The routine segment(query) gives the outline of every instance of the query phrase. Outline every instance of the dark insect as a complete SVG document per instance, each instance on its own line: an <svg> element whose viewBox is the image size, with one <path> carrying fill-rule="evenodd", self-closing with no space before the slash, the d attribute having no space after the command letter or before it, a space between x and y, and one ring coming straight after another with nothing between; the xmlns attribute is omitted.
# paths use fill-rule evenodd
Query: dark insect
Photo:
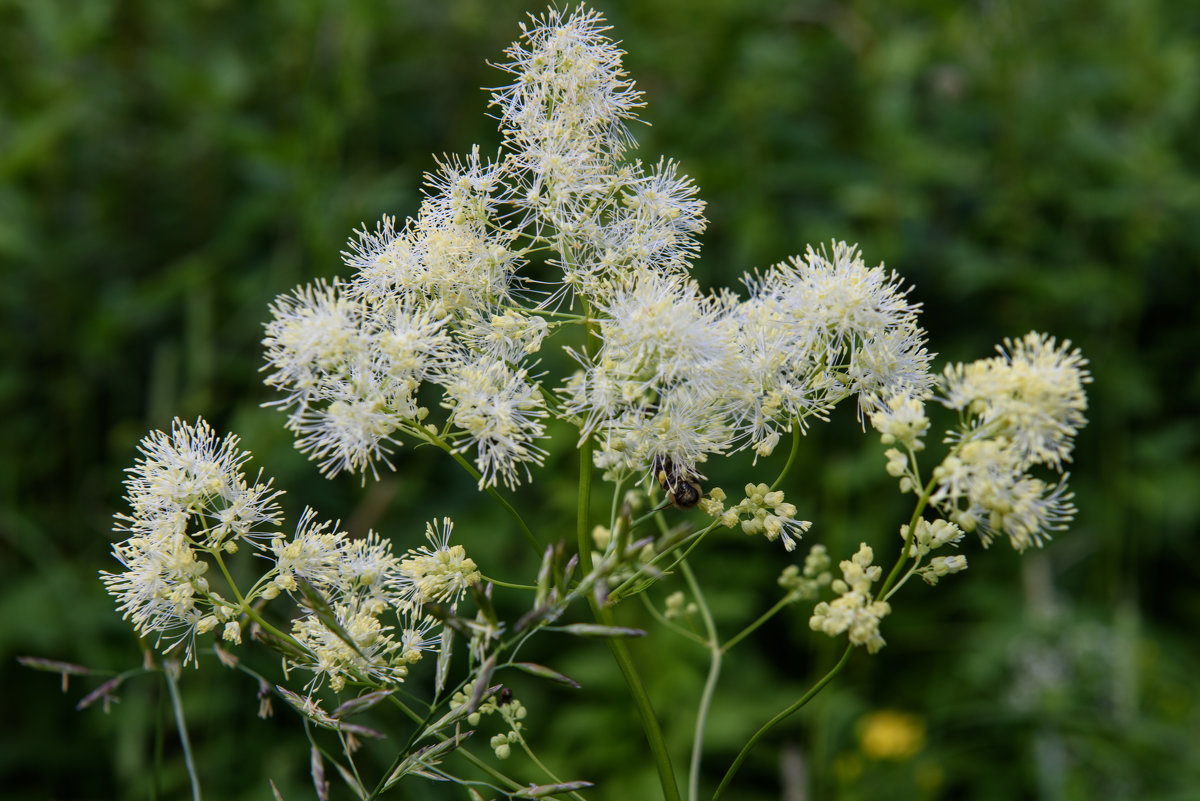
<svg viewBox="0 0 1200 801"><path fill-rule="evenodd" d="M694 508L703 497L704 491L699 482L699 476L689 469L676 467L670 457L655 457L652 464L652 471L660 486L667 495L668 503L679 509L686 510Z"/></svg>
<svg viewBox="0 0 1200 801"><path fill-rule="evenodd" d="M499 705L503 706L509 704L513 698L513 691L508 687L503 687L499 693Z"/></svg>

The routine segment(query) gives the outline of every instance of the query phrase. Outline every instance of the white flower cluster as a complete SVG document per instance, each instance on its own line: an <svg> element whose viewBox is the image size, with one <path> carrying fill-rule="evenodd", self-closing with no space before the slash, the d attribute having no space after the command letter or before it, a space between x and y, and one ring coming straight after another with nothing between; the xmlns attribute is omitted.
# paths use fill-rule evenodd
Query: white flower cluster
<svg viewBox="0 0 1200 801"><path fill-rule="evenodd" d="M701 500L701 508L705 513L718 519L721 524L729 528L739 525L744 533L751 536L761 534L770 542L781 539L787 552L794 550L799 539L812 525L811 521L796 519L797 510L794 504L786 501L784 491L772 490L765 484L746 484L745 497L737 504L727 509L722 505L726 494L719 488L712 488L708 498Z"/></svg>
<svg viewBox="0 0 1200 801"><path fill-rule="evenodd" d="M923 332L916 323L917 306L907 303L896 275L865 265L854 247L835 242L832 257L809 249L804 258L777 265L763 275L744 278L750 297L741 301L728 294L702 296L693 282L670 276L640 276L598 300L600 348L566 387L567 410L585 418L585 431L596 431L600 441L599 465L635 469L659 456L692 470L710 455L750 446L759 455L771 454L783 433L813 417L822 418L839 401L857 395L860 413L881 408L892 397L925 397L932 384Z"/></svg>
<svg viewBox="0 0 1200 801"><path fill-rule="evenodd" d="M204 553L234 553L241 542L262 549L282 517L269 482L249 484L241 468L251 455L238 449L238 437L230 435L220 439L203 419L193 425L175 418L170 434L155 430L138 445L141 456L125 481L126 499L133 513L116 515L116 530L129 533L128 538L113 545L113 554L123 567L122 572L100 574L108 592L118 600L118 608L142 636L154 633L168 643L164 653L182 645L186 660L192 658L195 633L209 631L230 619L236 607L210 590Z"/></svg>
<svg viewBox="0 0 1200 801"><path fill-rule="evenodd" d="M812 545L805 559L803 570L796 565L790 565L783 570L778 580L778 584L787 591L789 598L796 600L812 600L816 598L821 588L832 583L832 575L828 570L831 561L825 546L819 543Z"/></svg>
<svg viewBox="0 0 1200 801"><path fill-rule="evenodd" d="M176 419L170 434L159 431L148 435L139 446L143 455L126 481L127 499L134 513L117 515L117 528L131 535L112 547L124 570L100 573L108 591L141 635L157 634L164 654L182 645L185 661L194 660L194 637L221 627L224 640L240 643L243 627L255 618L251 604L290 593L306 611L293 622L291 648L284 649L290 666L314 671L313 685L326 679L338 690L351 678L368 678L381 684L403 680L410 665L438 647L441 623L427 613L427 604L454 606L482 577L461 546L448 544L453 525L448 518L427 528L428 546L410 550L403 559L393 556L391 543L374 533L354 539L307 508L290 539L278 534L281 514L269 482L248 483L241 469L251 454L239 450L235 435L219 439L203 419L192 425ZM244 595L232 584L222 559L237 552L239 543L247 543L272 565ZM206 574L215 561L229 589L215 590ZM387 615L397 624L384 623Z"/></svg>
<svg viewBox="0 0 1200 801"><path fill-rule="evenodd" d="M706 223L694 184L669 160L647 166L627 155L635 142L628 128L642 103L598 14L581 7L573 12L551 10L527 27L502 66L512 81L491 96L504 141L494 162L479 156L443 159L417 215L400 227L389 217L351 242L345 263L357 272L347 281L306 286L276 301L266 331L267 383L277 388L299 447L320 462L325 473L374 471L404 436L473 454L481 486L520 483L544 458L545 418L557 414L597 441L596 463L614 475L631 475L669 461L682 476L696 476L708 456L748 447L769 455L782 435L854 395L862 416L883 408L890 398L927 397L933 381L918 312L896 274L865 264L854 247L834 242L831 253L812 251L744 280L749 296L741 301L728 291L705 295L687 274ZM550 393L533 371L542 342L558 325L584 323L590 345L571 351L581 368ZM446 417L435 426L425 385L434 387ZM555 280L534 277L540 260L559 272Z"/></svg>
<svg viewBox="0 0 1200 801"><path fill-rule="evenodd" d="M393 555L390 542L371 532L366 538L352 538L327 523L317 524L312 509L306 510L292 540L276 539L271 546L276 559L275 576L261 595L269 599L284 591L294 594L308 611L294 621L291 634L305 651L289 664L315 672L314 685L327 677L332 688L339 691L348 679L367 678L382 684L403 681L410 666L441 646L441 623L425 611L425 604L442 603L454 606L473 584L480 582L480 574L461 546L449 546L450 519L426 526L429 545L409 552L403 560ZM385 614L397 621L395 626L382 622ZM312 592L319 593L320 605L314 604ZM308 584L300 589L298 579Z"/></svg>
<svg viewBox="0 0 1200 801"><path fill-rule="evenodd" d="M919 519L912 535L908 555L919 561L932 551L947 545L957 545L964 535L962 530L953 523L942 519L931 521ZM965 556L958 554L933 557L929 564L916 570L917 574L930 585L936 585L939 579L947 575L963 571L967 568L967 561ZM900 536L906 543L910 541L910 527L906 524L900 527Z"/></svg>
<svg viewBox="0 0 1200 801"><path fill-rule="evenodd" d="M986 547L997 535L1004 534L1019 552L1032 545L1041 546L1052 531L1063 529L1075 513L1062 464L1070 461L1076 433L1086 422L1086 386L1091 380L1086 359L1066 341L1060 344L1049 336L1033 331L1016 341L1006 339L997 357L946 366L939 385L939 401L960 414L961 426L945 436L952 450L935 470L930 504L965 531L977 531ZM929 427L921 397L897 396L869 416L884 445L902 445L886 450L887 473L898 478L903 492L917 492L921 483L912 457L925 446L922 439ZM1032 474L1038 467L1060 475L1052 482ZM963 557L951 557L951 569L959 564Z"/></svg>
<svg viewBox="0 0 1200 801"><path fill-rule="evenodd" d="M876 653L886 644L879 630L880 621L892 610L886 601L873 601L871 597L871 585L882 576L882 568L874 564L873 549L864 542L851 560L844 560L838 563L844 578L834 580L830 587L841 596L831 602L822 602L816 605L809 623L811 629L833 636L849 631L849 642L855 645L865 645L870 653Z"/></svg>
<svg viewBox="0 0 1200 801"><path fill-rule="evenodd" d="M1070 460L1076 434L1085 422L1086 398L1084 388L1091 380L1086 361L1068 340L1060 344L1052 337L1034 331L1017 341L1006 340L997 357L947 367L941 382L942 403L963 415L964 427L948 437L956 447L933 473L938 485L930 500L965 531L977 530L986 546L995 535L1004 534L1019 552L1033 544L1040 547L1051 531L1062 529L1075 515L1071 492L1067 492L1063 463ZM1061 475L1053 484L1030 473L1037 465Z"/></svg>

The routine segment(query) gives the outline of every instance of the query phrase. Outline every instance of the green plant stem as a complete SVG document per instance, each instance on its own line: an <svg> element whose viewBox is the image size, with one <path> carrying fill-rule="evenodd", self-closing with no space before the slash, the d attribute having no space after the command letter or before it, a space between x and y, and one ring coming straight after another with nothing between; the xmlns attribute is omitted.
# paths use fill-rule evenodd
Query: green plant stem
<svg viewBox="0 0 1200 801"><path fill-rule="evenodd" d="M611 637L608 642L631 694L653 757L663 791L664 801L681 801L670 756L659 724L648 696L624 641ZM596 605L594 599L589 598L597 621L605 625L616 625L611 612Z"/></svg>
<svg viewBox="0 0 1200 801"><path fill-rule="evenodd" d="M848 645L842 656L829 672L808 690L802 697L769 720L749 739L736 757L712 796L712 801L717 801L727 787L745 759L758 741L777 725L811 701L843 668L847 662L854 646Z"/></svg>
<svg viewBox="0 0 1200 801"><path fill-rule="evenodd" d="M585 574L591 567L591 543L588 525L590 516L593 443L591 437L586 437L580 448L580 472L577 505L576 521L577 525L577 544L581 569Z"/></svg>
<svg viewBox="0 0 1200 801"><path fill-rule="evenodd" d="M689 768L688 797L690 801L699 801L699 785L700 771L703 752L703 743L709 711L721 670L723 653L711 613L695 575L686 561L680 561L680 568L696 600L705 628L710 659L709 670L697 709L696 721L694 729L692 753Z"/></svg>
<svg viewBox="0 0 1200 801"><path fill-rule="evenodd" d="M703 638L691 631L687 630L664 617L654 606L652 602L645 595L640 592L638 596L647 612L658 621L660 625L684 638L689 640L704 648L708 648L708 642Z"/></svg>
<svg viewBox="0 0 1200 801"><path fill-rule="evenodd" d="M304 651L308 650L290 635L278 629L266 620L248 603L240 592L229 571L226 566L219 550L211 552L221 572L237 601L240 611L264 629L280 639L291 642L298 648Z"/></svg>
<svg viewBox="0 0 1200 801"><path fill-rule="evenodd" d="M633 699L656 766L665 801L681 801L669 753L659 724L651 703L625 643L621 639L609 638L608 643ZM592 443L589 436L580 448L580 478L577 511L577 539L581 566L590 566L591 552L588 527L592 472ZM589 593L588 601L597 622L607 625L615 625L611 611L598 605L594 594Z"/></svg>
<svg viewBox="0 0 1200 801"><path fill-rule="evenodd" d="M508 787L512 790L520 789L523 785L504 774L482 759L472 753L465 748L458 748L453 752L461 756L474 766L496 781Z"/></svg>
<svg viewBox="0 0 1200 801"><path fill-rule="evenodd" d="M788 458L780 473L774 482L770 485L770 490L774 491L778 488L791 469L797 456L802 433L799 421L792 421L792 443Z"/></svg>
<svg viewBox="0 0 1200 801"><path fill-rule="evenodd" d="M728 651L735 645L753 632L781 610L792 602L792 599L789 595L785 595L771 608L720 647L720 651L724 653Z"/></svg>
<svg viewBox="0 0 1200 801"><path fill-rule="evenodd" d="M162 797L162 789L161 785L164 772L164 762L166 718L166 711L163 707L164 701L162 692L156 694L156 705L154 733L153 774L150 793L151 801L156 801Z"/></svg>
<svg viewBox="0 0 1200 801"><path fill-rule="evenodd" d="M164 664L163 671L171 701L186 767L190 781L193 801L200 801L201 795L199 781L187 732L181 700L176 682L169 665Z"/></svg>
<svg viewBox="0 0 1200 801"><path fill-rule="evenodd" d="M663 573L669 573L701 543L704 537L716 528L718 522L714 521L703 529L693 533L654 556L647 564L654 565L660 560L670 555L683 546L687 544L687 549L668 566L661 569ZM610 592L610 597L616 599L624 597L626 591L638 581L646 582L641 586L637 587L635 592L639 593L658 579L648 580L644 573L639 572L628 578ZM667 530L665 523L661 520L661 510L655 518L664 534Z"/></svg>
<svg viewBox="0 0 1200 801"><path fill-rule="evenodd" d="M493 486L488 485L482 488L503 507L514 520L536 554L540 557L543 547L519 513L505 497ZM422 430L421 435L428 441L443 450L478 482L482 479L482 474L447 442L440 436L432 431Z"/></svg>
<svg viewBox="0 0 1200 801"><path fill-rule="evenodd" d="M482 582L494 584L498 586L512 589L537 591L537 586L503 581L487 575L481 575Z"/></svg>
<svg viewBox="0 0 1200 801"><path fill-rule="evenodd" d="M614 483L610 519L610 550L615 547L615 552L620 555L624 554L629 543L632 526L627 523L621 526L619 514L621 498L623 493L624 479L619 479Z"/></svg>
<svg viewBox="0 0 1200 801"><path fill-rule="evenodd" d="M936 478L931 478L922 491L908 523L908 532L900 556L877 593L876 601L889 595L890 591L897 580L904 565L910 557L910 553L917 523L927 503L936 483Z"/></svg>
<svg viewBox="0 0 1200 801"><path fill-rule="evenodd" d="M519 741L521 747L531 761L548 777L556 784L563 784L563 781L548 768L535 754L529 747L524 738L522 736ZM568 794L577 801L586 801L582 795L576 791L570 791Z"/></svg>
<svg viewBox="0 0 1200 801"><path fill-rule="evenodd" d="M883 601L888 601L912 576L916 571L920 565L920 559L918 558L900 580L882 598Z"/></svg>

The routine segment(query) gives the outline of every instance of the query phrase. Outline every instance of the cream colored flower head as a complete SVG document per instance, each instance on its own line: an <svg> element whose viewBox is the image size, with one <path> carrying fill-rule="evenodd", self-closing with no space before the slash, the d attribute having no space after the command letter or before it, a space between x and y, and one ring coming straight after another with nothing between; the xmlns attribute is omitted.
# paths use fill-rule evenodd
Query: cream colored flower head
<svg viewBox="0 0 1200 801"><path fill-rule="evenodd" d="M1054 338L1033 331L1017 341L1006 340L997 357L946 367L941 386L942 403L962 413L962 428L946 436L955 448L932 473L938 483L931 499L949 519L968 531L978 531L985 546L998 534L1006 535L1016 550L1042 545L1052 531L1063 529L1076 513L1064 474L1048 480L1033 474L1032 468L1062 473L1063 463L1070 460L1076 433L1086 422L1085 385L1091 381L1084 357L1066 341L1060 344Z"/></svg>
<svg viewBox="0 0 1200 801"><path fill-rule="evenodd" d="M235 552L242 543L265 550L282 517L269 481L249 483L242 469L250 454L239 449L236 435L220 438L202 418L191 424L176 418L169 433L155 430L138 445L142 455L125 481L130 514L117 514L115 529L130 535L113 546L113 553L124 569L100 574L105 587L140 635L155 634L167 643L164 654L182 644L186 660L193 657L194 636L224 621L225 607L211 594L206 574L209 567L208 554Z"/></svg>
<svg viewBox="0 0 1200 801"><path fill-rule="evenodd" d="M481 575L473 560L469 558L462 545L450 545L449 540L454 523L447 517L438 522L427 524L426 535L429 545L408 552L402 562L399 584L415 604L438 603L455 604L469 591L470 587L481 581Z"/></svg>
<svg viewBox="0 0 1200 801"><path fill-rule="evenodd" d="M1077 348L1072 349L1070 341L1057 342L1055 337L1031 331L1019 340L1006 340L995 358L947 366L943 379L943 403L950 408L963 412L976 421L976 427L994 438L1003 437L1016 455L1022 469L1034 464L1046 464L1061 472L1063 461L1069 461L1076 433L1087 422L1084 413L1087 407L1085 386L1092 381L1085 359Z"/></svg>

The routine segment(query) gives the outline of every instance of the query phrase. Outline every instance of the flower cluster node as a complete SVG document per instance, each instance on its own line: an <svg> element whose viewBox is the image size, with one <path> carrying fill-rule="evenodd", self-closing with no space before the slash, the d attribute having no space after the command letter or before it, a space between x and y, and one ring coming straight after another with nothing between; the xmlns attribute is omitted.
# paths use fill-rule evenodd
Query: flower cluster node
<svg viewBox="0 0 1200 801"><path fill-rule="evenodd" d="M454 523L448 518L444 518L438 526L433 523L427 524L426 536L430 544L409 552L408 557L401 562L401 585L411 581L414 599L424 602L456 603L472 586L481 582L481 575L474 561L467 556L463 545L449 545L449 539Z"/></svg>
<svg viewBox="0 0 1200 801"><path fill-rule="evenodd" d="M940 519L930 521L922 518L918 520L909 551L911 557L921 558L930 552L947 544L957 545L964 535L963 531L959 526L952 522ZM909 542L910 530L909 524L905 524L900 527L900 536L905 542Z"/></svg>
<svg viewBox="0 0 1200 801"><path fill-rule="evenodd" d="M1055 338L1033 331L1016 341L1006 339L997 356L967 364L952 364L945 369L940 385L941 403L965 416L963 428L947 436L955 448L932 473L938 484L930 501L965 531L977 530L985 547L998 535L1005 534L1016 551L1043 544L1053 531L1063 529L1074 516L1073 494L1067 490L1063 463L1070 460L1076 434L1085 422L1085 385L1092 381L1085 358L1066 341L1059 344ZM1031 474L1036 467L1059 474L1058 481L1047 481Z"/></svg>
<svg viewBox="0 0 1200 801"><path fill-rule="evenodd" d="M291 538L274 531L282 520L270 482L249 485L240 469L251 454L236 450L236 436L219 440L204 420L192 425L176 420L170 435L160 431L148 435L141 444L142 458L125 484L132 515L117 515L117 527L132 536L113 547L124 571L100 573L107 589L140 634L157 633L163 654L183 645L186 660L194 660L194 637L221 629L222 640L237 645L248 622L262 622L252 604L288 594L300 601L306 612L292 622L291 635L297 647L287 656L287 665L313 671L312 688L326 680L338 691L351 679L387 684L403 681L411 665L439 647L438 622L424 611L427 604L455 605L482 577L462 546L448 543L453 526L449 518L427 525L427 546L409 550L403 559L393 556L390 542L373 532L354 539L308 507L301 516ZM228 536L249 544L270 562L270 568L238 604L228 600L205 578L211 562L231 553Z"/></svg>
<svg viewBox="0 0 1200 801"><path fill-rule="evenodd" d="M927 566L920 568L917 572L925 582L932 586L937 584L940 578L950 574L961 572L967 568L967 561L966 556L959 554L948 556L941 556L932 558Z"/></svg>
<svg viewBox="0 0 1200 801"><path fill-rule="evenodd" d="M696 613L698 610L696 603L687 601L685 594L681 591L676 591L668 596L665 603L664 617L669 620L684 617L688 617Z"/></svg>
<svg viewBox="0 0 1200 801"><path fill-rule="evenodd" d="M806 556L803 569L795 565L790 565L784 569L778 580L778 584L786 590L789 600L812 600L816 598L820 588L831 585L832 575L828 569L831 563L826 547L821 544L814 544Z"/></svg>
<svg viewBox="0 0 1200 801"><path fill-rule="evenodd" d="M930 423L924 412L923 398L901 395L897 395L890 398L884 406L868 415L871 425L880 433L881 442L885 445L899 444L915 452L924 449L924 443L922 438L929 429Z"/></svg>
<svg viewBox="0 0 1200 801"><path fill-rule="evenodd" d="M873 564L873 550L865 543L861 543L860 548L850 560L842 560L839 565L843 578L833 580L830 588L841 596L831 602L821 602L817 604L809 623L811 630L821 631L830 636L837 636L844 632L849 632L849 641L855 645L866 645L868 652L874 654L886 644L879 630L880 621L892 610L887 601L872 601L870 594L871 585L882 576L882 567Z"/></svg>
<svg viewBox="0 0 1200 801"><path fill-rule="evenodd" d="M124 569L120 573L100 572L107 591L118 600L118 608L140 634L168 640L165 654L182 645L185 663L194 657L194 635L212 630L222 619L213 616L209 582L205 577L212 559L228 553L230 543L241 541L260 551L265 549L282 517L270 480L248 482L242 468L251 455L238 449L238 438L230 434L220 439L203 419L191 424L176 418L169 433L155 430L138 445L141 456L125 481L126 497L132 514L117 514L115 529L129 534L126 540L113 545L113 553Z"/></svg>
<svg viewBox="0 0 1200 801"><path fill-rule="evenodd" d="M796 520L797 508L786 500L783 491L773 491L765 484L746 484L745 497L735 506L725 509L722 503L726 496L718 487L709 492L708 504L702 501L701 508L707 514L716 518L727 528L732 528L740 524L742 531L748 535L762 534L771 542L781 538L787 551L793 551L801 535L811 527L811 521Z"/></svg>
<svg viewBox="0 0 1200 801"><path fill-rule="evenodd" d="M521 732L524 727L523 722L527 715L527 710L519 700L511 697L511 693L506 690L484 700L475 711L466 716L467 723L472 726L478 726L484 717L499 713L509 730L490 737L489 744L498 759L506 759L511 753L511 745L520 743L523 739ZM470 700L469 694L461 691L454 694L451 699L451 708L466 706ZM508 696L501 699L501 695Z"/></svg>

